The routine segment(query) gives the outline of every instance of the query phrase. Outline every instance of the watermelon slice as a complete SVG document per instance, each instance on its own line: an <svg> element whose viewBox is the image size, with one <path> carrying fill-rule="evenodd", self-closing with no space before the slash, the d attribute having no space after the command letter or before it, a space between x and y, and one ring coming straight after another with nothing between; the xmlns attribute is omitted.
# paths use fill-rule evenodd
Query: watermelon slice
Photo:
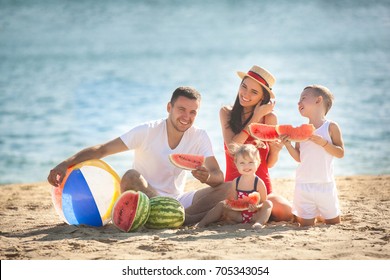
<svg viewBox="0 0 390 280"><path fill-rule="evenodd" d="M258 123L253 123L249 125L249 130L252 136L262 141L273 141L277 140L279 136L276 130L274 125L270 125Z"/></svg>
<svg viewBox="0 0 390 280"><path fill-rule="evenodd" d="M169 157L170 161L176 166L183 169L190 170L196 170L196 169L204 164L205 159L203 155L185 154L170 154Z"/></svg>
<svg viewBox="0 0 390 280"><path fill-rule="evenodd" d="M316 128L311 124L302 124L301 126L295 127L291 125L269 125L257 123L249 124L249 130L252 136L262 141L274 141L278 139L280 135L288 135L291 141L296 142L300 142L305 141L312 136Z"/></svg>
<svg viewBox="0 0 390 280"><path fill-rule="evenodd" d="M259 204L260 200L260 194L257 192L252 192L246 197L239 199L227 199L225 200L225 204L235 211L242 211L247 210L249 209L249 205L253 204L255 205Z"/></svg>
<svg viewBox="0 0 390 280"><path fill-rule="evenodd" d="M278 125L276 126L276 130L279 135L288 135L290 140L291 141L296 142L300 142L305 141L310 138L313 134L315 130L315 127L311 124L302 124L302 125L298 127L294 127L290 125Z"/></svg>

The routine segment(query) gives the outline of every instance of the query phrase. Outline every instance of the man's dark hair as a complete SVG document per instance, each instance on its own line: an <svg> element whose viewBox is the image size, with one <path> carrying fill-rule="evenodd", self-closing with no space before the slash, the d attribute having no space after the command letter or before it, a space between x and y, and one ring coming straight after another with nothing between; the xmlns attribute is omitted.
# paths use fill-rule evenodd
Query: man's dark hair
<svg viewBox="0 0 390 280"><path fill-rule="evenodd" d="M201 95L195 88L186 86L181 86L183 87L178 87L173 93L170 102L173 105L178 98L178 97L182 96L187 98L200 101L201 99Z"/></svg>

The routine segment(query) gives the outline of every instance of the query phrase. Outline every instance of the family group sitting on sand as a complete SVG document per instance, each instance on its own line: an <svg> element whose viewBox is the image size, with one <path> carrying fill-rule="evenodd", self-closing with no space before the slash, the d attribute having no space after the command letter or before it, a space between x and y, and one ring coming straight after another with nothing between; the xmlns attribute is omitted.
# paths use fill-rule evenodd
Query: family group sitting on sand
<svg viewBox="0 0 390 280"><path fill-rule="evenodd" d="M241 80L234 105L221 107L220 118L226 157L226 167L225 178L213 153L212 145L206 131L193 126L200 107L201 95L197 90L191 87L180 87L176 89L167 105L168 118L149 122L136 126L121 136L108 142L84 149L59 164L50 171L47 181L54 186L59 186L64 178L67 168L84 161L94 159L100 159L110 155L130 150L135 150L133 168L124 173L120 184L121 192L131 189L144 192L148 197L160 196L170 196L181 202L185 209L185 224L200 227L223 220L233 223L253 223L253 228L260 229L269 221L290 221L295 217L300 226L310 226L315 224L317 217L321 217L327 224L340 223L340 211L337 192L333 172L333 157L344 157L344 146L340 128L335 122L326 119L326 115L332 106L333 95L326 87L318 85L307 86L302 92L298 102L299 113L310 121L316 130L309 140L292 144L287 135L281 135L279 140L266 142L259 145L248 131L248 126L253 123L277 125L277 117L273 110L275 105L275 95L272 89L276 79L270 72L260 66L253 66L247 73L237 72ZM292 204L286 199L273 193L270 176L268 170L276 164L280 152L284 145L290 154L299 164L296 173L296 185ZM169 155L173 153L204 155L205 159L204 165L191 172L196 179L209 186L202 189L184 192L185 182L185 171L176 167L169 162ZM260 192L260 203L240 212L231 210L224 202L227 198L241 198L255 191Z"/></svg>

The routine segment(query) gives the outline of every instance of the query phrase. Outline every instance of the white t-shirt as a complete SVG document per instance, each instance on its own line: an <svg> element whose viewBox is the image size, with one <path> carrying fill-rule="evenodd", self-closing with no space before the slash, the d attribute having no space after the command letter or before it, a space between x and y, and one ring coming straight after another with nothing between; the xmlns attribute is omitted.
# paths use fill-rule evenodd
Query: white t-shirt
<svg viewBox="0 0 390 280"><path fill-rule="evenodd" d="M296 175L296 183L328 183L334 181L333 159L334 157L330 154L322 147L309 140L300 143L300 163L297 168ZM329 134L329 129L330 121L328 120L322 124L322 126L315 130L315 134L322 136L326 140L331 143L333 143Z"/></svg>
<svg viewBox="0 0 390 280"><path fill-rule="evenodd" d="M173 150L169 147L168 142L166 123L166 119L162 119L155 121L149 122L135 127L120 137L129 150L135 150L134 158L133 169L137 170L160 195L175 197L183 193L186 179L186 171L176 167L170 162L169 155L173 153L200 154L206 157L214 156L210 139L205 131L192 126L185 132L178 146Z"/></svg>

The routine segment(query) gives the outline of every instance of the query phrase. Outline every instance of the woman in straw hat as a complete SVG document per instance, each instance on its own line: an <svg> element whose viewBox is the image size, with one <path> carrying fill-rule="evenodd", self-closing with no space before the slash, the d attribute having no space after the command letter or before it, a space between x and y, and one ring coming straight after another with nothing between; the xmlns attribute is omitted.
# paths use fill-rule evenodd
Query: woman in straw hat
<svg viewBox="0 0 390 280"><path fill-rule="evenodd" d="M252 123L262 123L272 125L277 125L277 117L273 111L275 95L272 90L275 80L274 76L264 68L254 65L247 73L243 72L237 72L238 76L242 79L239 88L237 96L233 107L229 106L222 107L220 111L220 119L223 133L226 161L226 168L225 181L231 181L240 175L228 150L229 145L233 143L250 143L255 140L248 131L248 125ZM271 181L269 174L268 169L274 166L278 159L279 152L284 145L279 141L265 142L265 147L259 148L261 163L256 173L264 182L267 188L268 198L273 204L271 219L276 221L289 220L292 218L291 209L291 204L284 198L273 193Z"/></svg>

